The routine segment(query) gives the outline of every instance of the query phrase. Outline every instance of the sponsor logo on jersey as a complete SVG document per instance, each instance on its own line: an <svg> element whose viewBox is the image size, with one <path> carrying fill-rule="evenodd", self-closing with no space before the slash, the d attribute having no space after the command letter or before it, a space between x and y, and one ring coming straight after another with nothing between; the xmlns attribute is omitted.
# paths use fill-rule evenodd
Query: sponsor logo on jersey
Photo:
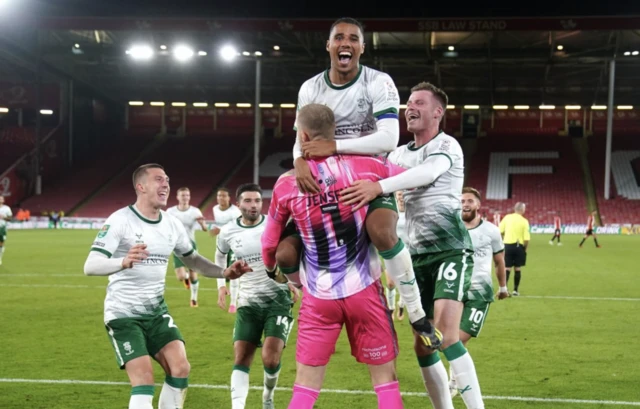
<svg viewBox="0 0 640 409"><path fill-rule="evenodd" d="M366 133L373 132L375 129L375 121L371 121L364 123L360 124L356 124L340 125L336 127L335 136L356 135L360 135Z"/></svg>
<svg viewBox="0 0 640 409"><path fill-rule="evenodd" d="M107 234L110 227L110 225L106 224L101 228L101 229L98 234L98 238L104 238Z"/></svg>

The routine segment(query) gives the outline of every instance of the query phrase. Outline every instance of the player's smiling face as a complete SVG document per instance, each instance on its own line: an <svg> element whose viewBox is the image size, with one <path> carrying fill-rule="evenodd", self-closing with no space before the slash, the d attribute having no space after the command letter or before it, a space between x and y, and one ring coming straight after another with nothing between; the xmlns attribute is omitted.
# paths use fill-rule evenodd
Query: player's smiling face
<svg viewBox="0 0 640 409"><path fill-rule="evenodd" d="M463 221L467 222L471 222L477 217L477 213L479 209L480 205L479 201L477 199L474 194L468 193L464 193L461 198L462 210L462 217Z"/></svg>
<svg viewBox="0 0 640 409"><path fill-rule="evenodd" d="M260 217L262 206L262 201L261 194L257 192L252 192L248 191L241 194L239 198L238 206L242 214L243 219L252 223L257 221Z"/></svg>
<svg viewBox="0 0 640 409"><path fill-rule="evenodd" d="M407 129L409 132L416 133L429 128L433 121L437 121L439 123L444 111L441 105L431 92L426 90L421 90L419 91L415 91L410 95L405 112L405 117L407 124Z"/></svg>
<svg viewBox="0 0 640 409"><path fill-rule="evenodd" d="M358 70L359 61L365 47L362 33L357 25L345 23L339 23L333 29L330 34L330 38L327 42L326 48L330 55L331 61L331 67L342 74L347 74Z"/></svg>
<svg viewBox="0 0 640 409"><path fill-rule="evenodd" d="M146 175L142 184L144 193L147 199L154 208L160 208L166 206L170 191L169 178L163 170L159 168L151 168L146 171Z"/></svg>
<svg viewBox="0 0 640 409"><path fill-rule="evenodd" d="M230 199L229 194L225 191L218 191L217 194L216 199L218 204L222 207L228 207L230 204Z"/></svg>

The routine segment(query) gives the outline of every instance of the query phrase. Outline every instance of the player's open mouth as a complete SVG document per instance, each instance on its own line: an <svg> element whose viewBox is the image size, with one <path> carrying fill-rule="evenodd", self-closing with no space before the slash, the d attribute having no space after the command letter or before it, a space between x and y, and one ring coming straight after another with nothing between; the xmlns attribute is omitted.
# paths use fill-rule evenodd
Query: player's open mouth
<svg viewBox="0 0 640 409"><path fill-rule="evenodd" d="M419 116L417 114L411 113L413 114L409 114L405 117L407 118L407 122L410 123L415 120L419 119Z"/></svg>
<svg viewBox="0 0 640 409"><path fill-rule="evenodd" d="M158 196L162 199L163 199L163 200L167 198L167 192L158 192Z"/></svg>
<svg viewBox="0 0 640 409"><path fill-rule="evenodd" d="M347 66L350 62L352 58L352 53L347 51L343 51L338 54L339 61L341 66Z"/></svg>

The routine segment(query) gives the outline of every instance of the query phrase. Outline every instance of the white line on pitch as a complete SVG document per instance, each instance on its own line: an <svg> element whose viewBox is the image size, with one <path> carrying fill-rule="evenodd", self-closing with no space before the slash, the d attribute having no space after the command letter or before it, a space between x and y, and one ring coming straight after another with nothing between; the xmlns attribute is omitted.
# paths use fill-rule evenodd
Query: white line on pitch
<svg viewBox="0 0 640 409"><path fill-rule="evenodd" d="M640 298L625 298L603 297L564 296L538 296L534 295L528 296L521 295L517 298L528 299L548 299L571 300L609 301L616 301L639 302ZM54 284L31 284L21 283L17 284L9 283L1 283L0 287L21 287L62 288L77 288L85 289L89 288L100 289L106 289L106 285L97 286L92 285ZM58 276L82 278L84 276L80 275L63 274L55 275L24 274L0 274L0 278L5 277L25 277L40 276L38 277ZM166 291L184 291L183 287L166 287ZM217 291L217 289L215 288L200 287L199 291Z"/></svg>
<svg viewBox="0 0 640 409"><path fill-rule="evenodd" d="M489 400L500 400L530 402L559 403L582 404L605 405L634 406L640 406L640 402L627 401L593 400L554 398L520 397L518 396L498 396L484 395L483 398ZM130 384L127 382L102 381L86 380L58 380L36 379L0 378L0 383L21 383L46 384L96 385L122 386ZM362 395L370 395L375 393L370 390L353 390L331 389L322 389L322 393ZM216 389L229 390L229 385L191 384L188 388L205 389ZM428 396L423 392L403 392L402 395L407 396ZM282 391L291 391L291 388L277 387L276 389ZM262 390L263 388L259 386L251 386L250 389L255 390ZM160 383L155 386L163 386Z"/></svg>

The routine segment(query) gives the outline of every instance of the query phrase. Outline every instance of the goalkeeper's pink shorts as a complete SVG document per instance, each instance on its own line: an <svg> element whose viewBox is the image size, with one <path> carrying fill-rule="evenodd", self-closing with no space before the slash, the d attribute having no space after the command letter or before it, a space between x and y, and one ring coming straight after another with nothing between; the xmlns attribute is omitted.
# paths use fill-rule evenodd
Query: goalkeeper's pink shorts
<svg viewBox="0 0 640 409"><path fill-rule="evenodd" d="M335 346L344 323L346 328L352 354L359 363L378 365L393 361L399 353L397 337L392 320L392 314L388 307L382 283L378 280L357 294L341 299L327 300L314 297L304 289L298 321L298 337L296 345L296 362L311 366L322 366L328 364L331 356L335 351Z"/></svg>

